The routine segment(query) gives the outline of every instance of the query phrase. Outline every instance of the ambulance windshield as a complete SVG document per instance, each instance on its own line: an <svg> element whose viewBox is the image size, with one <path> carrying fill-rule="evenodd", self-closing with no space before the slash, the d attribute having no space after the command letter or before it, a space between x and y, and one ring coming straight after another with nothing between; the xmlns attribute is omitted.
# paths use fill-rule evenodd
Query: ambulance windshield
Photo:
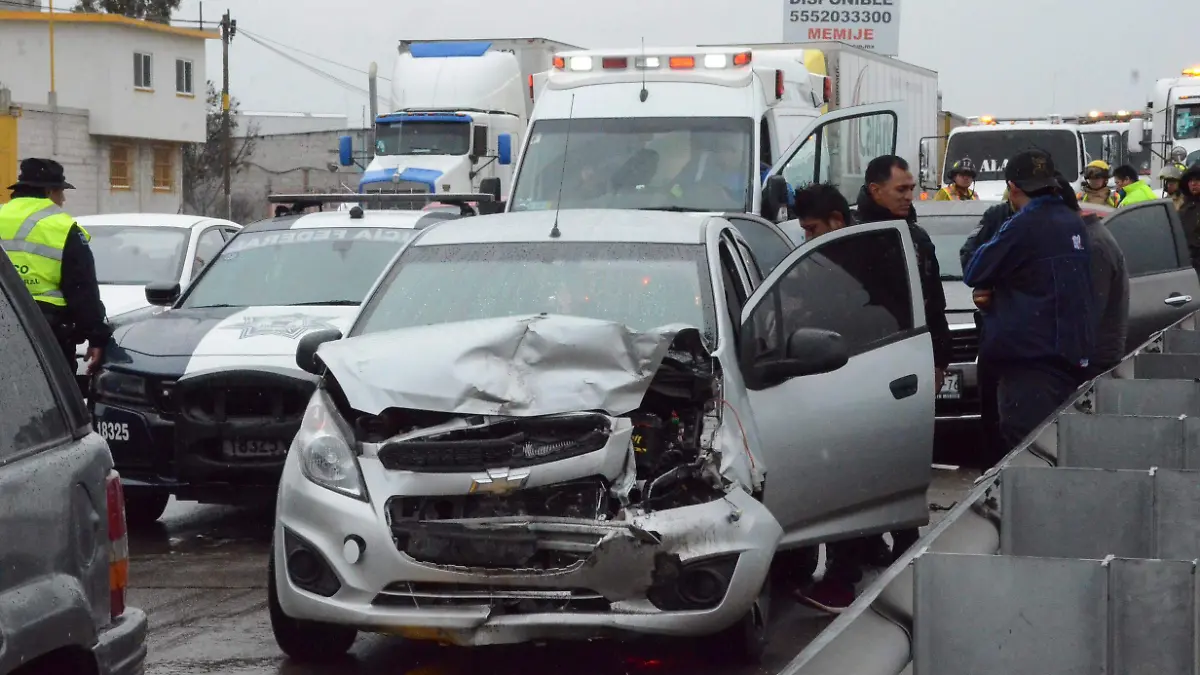
<svg viewBox="0 0 1200 675"><path fill-rule="evenodd" d="M956 133L949 139L946 157L948 167L968 157L978 170L977 181L1004 181L1004 167L1009 159L1020 152L1037 148L1050 154L1056 169L1073 182L1080 176L1081 169L1079 159L1080 151L1078 134L1069 128L1057 129L1029 129L998 127L991 127L985 130ZM943 180L950 182L947 175Z"/></svg>
<svg viewBox="0 0 1200 675"><path fill-rule="evenodd" d="M752 207L753 163L753 122L747 118L621 118L571 119L535 120L513 192L511 211L585 208L624 208L746 212Z"/></svg>

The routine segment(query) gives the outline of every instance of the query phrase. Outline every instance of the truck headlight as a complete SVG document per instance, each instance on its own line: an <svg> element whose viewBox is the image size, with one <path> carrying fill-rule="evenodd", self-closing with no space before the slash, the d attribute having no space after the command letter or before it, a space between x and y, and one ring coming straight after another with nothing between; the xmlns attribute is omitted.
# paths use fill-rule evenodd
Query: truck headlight
<svg viewBox="0 0 1200 675"><path fill-rule="evenodd" d="M365 488L358 463L350 444L337 420L337 414L329 397L323 390L318 390L310 402L295 440L300 457L302 472L312 482L325 488L367 502Z"/></svg>
<svg viewBox="0 0 1200 675"><path fill-rule="evenodd" d="M108 370L104 370L95 378L95 389L98 394L105 397L141 402L148 401L148 389L146 379L135 375Z"/></svg>

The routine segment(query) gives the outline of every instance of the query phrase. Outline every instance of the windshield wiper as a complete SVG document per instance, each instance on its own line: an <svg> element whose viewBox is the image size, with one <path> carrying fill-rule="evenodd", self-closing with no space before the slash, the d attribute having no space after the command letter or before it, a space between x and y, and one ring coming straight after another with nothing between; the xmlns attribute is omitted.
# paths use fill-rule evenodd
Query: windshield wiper
<svg viewBox="0 0 1200 675"><path fill-rule="evenodd" d="M706 209L700 209L691 207L675 206L657 206L653 207L641 207L634 210L676 212L709 212L714 210Z"/></svg>
<svg viewBox="0 0 1200 675"><path fill-rule="evenodd" d="M284 306L357 306L361 304L361 301L353 300L330 300L326 301L316 301L292 303Z"/></svg>

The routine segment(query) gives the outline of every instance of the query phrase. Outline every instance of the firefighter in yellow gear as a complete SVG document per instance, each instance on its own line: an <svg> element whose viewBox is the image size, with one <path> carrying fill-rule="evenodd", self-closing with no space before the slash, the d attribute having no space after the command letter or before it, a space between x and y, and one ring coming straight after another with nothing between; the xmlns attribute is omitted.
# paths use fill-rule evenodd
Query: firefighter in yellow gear
<svg viewBox="0 0 1200 675"><path fill-rule="evenodd" d="M21 161L17 183L7 188L12 191L11 200L0 208L0 244L48 322L74 376L77 366L76 345L88 341L88 373L96 372L101 362L104 348L111 334L100 297L94 259L89 246L90 236L62 207L65 201L65 190L74 188L65 178L62 165L52 160L31 158Z"/></svg>
<svg viewBox="0 0 1200 675"><path fill-rule="evenodd" d="M1117 193L1107 184L1111 177L1110 165L1102 160L1097 160L1090 163L1085 167L1082 188L1076 196L1080 204L1101 204L1115 208L1117 204Z"/></svg>
<svg viewBox="0 0 1200 675"><path fill-rule="evenodd" d="M977 177L977 173L970 159L964 158L952 166L949 173L950 183L940 189L934 197L934 201L978 200L978 196L971 186Z"/></svg>
<svg viewBox="0 0 1200 675"><path fill-rule="evenodd" d="M1162 184L1163 197L1171 199L1177 210L1182 206L1183 200L1183 196L1180 183L1183 175L1187 170L1187 167L1177 163L1172 163L1164 167L1159 174L1159 178Z"/></svg>

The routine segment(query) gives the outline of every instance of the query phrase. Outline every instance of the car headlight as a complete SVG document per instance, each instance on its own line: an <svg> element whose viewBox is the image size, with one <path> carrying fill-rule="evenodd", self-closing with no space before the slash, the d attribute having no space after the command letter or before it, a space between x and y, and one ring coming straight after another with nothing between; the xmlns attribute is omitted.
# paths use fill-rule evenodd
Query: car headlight
<svg viewBox="0 0 1200 675"><path fill-rule="evenodd" d="M147 379L139 376L104 369L95 379L95 389L98 394L111 398L135 401L148 401Z"/></svg>
<svg viewBox="0 0 1200 675"><path fill-rule="evenodd" d="M338 422L332 402L323 390L318 390L310 402L295 440L298 450L304 475L315 484L356 499L367 501L366 493L357 459Z"/></svg>

